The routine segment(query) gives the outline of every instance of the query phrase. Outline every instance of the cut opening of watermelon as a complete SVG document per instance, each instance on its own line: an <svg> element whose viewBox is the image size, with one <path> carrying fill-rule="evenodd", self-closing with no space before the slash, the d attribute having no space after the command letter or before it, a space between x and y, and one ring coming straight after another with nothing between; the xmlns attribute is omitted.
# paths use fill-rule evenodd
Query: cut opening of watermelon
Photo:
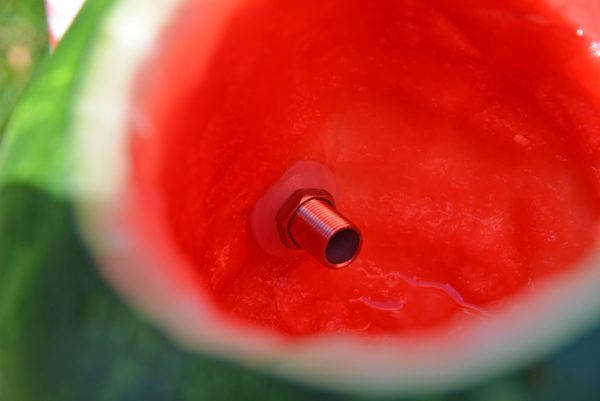
<svg viewBox="0 0 600 401"><path fill-rule="evenodd" d="M594 41L568 11L556 11L560 2L487 1L479 2L432 1L315 1L232 0L220 2L166 2L150 11L134 0L116 6L106 24L103 41L95 48L80 95L75 123L80 221L107 279L126 298L187 347L213 352L312 382L361 389L415 389L458 386L546 353L598 319L600 273L594 258L600 212L600 96L595 88L600 81L599 59L590 49ZM253 237L249 216L255 203L290 166L301 160L313 160L327 167L337 178L339 207L360 227L365 238L362 253L352 266L340 271L328 270L303 253L274 257L260 248ZM110 65L119 59L118 72Z"/></svg>

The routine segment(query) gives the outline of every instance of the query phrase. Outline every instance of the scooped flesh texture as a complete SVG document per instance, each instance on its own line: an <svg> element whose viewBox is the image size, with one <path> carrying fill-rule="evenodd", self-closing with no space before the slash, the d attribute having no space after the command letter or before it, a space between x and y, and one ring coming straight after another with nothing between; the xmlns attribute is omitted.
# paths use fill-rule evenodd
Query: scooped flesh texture
<svg viewBox="0 0 600 401"><path fill-rule="evenodd" d="M158 163L159 179L152 183L179 249L196 268L198 285L226 317L295 337L334 332L406 335L491 313L521 291L534 291L539 280L573 268L594 246L600 209L600 98L594 90L600 83L600 49L585 32L540 1L504 0L283 1L251 0L243 2L212 46L209 61L198 61L193 50L204 45L202 27L209 19L199 5L190 4L162 38L161 49L145 67L138 82L132 145L134 185L149 185L143 172L149 163ZM336 177L338 206L362 231L364 242L361 254L351 266L339 271L328 270L301 250L285 256L266 253L254 240L250 221L253 205L289 168L302 159L320 163ZM144 130L153 132L152 140L144 136ZM149 157L149 142L156 151Z"/></svg>

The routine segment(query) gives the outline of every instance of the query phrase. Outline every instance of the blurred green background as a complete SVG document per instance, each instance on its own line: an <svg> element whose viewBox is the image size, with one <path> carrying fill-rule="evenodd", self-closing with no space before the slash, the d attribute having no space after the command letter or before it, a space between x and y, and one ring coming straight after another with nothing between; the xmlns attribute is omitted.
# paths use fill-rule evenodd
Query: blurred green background
<svg viewBox="0 0 600 401"><path fill-rule="evenodd" d="M40 60L48 54L48 45L44 12L44 0L0 0L0 132L2 132L7 119Z"/></svg>

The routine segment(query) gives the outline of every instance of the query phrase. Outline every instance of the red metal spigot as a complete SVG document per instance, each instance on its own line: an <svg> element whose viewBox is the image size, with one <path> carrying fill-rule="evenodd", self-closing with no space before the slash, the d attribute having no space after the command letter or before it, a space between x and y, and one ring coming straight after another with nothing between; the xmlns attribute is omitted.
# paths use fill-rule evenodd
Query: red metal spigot
<svg viewBox="0 0 600 401"><path fill-rule="evenodd" d="M304 249L324 265L330 268L339 269L347 266L355 260L361 248L362 238L359 229L349 220L336 210L334 198L327 192L319 189L302 189L293 193L281 208L277 216L278 229L281 239L287 247L297 249Z"/></svg>

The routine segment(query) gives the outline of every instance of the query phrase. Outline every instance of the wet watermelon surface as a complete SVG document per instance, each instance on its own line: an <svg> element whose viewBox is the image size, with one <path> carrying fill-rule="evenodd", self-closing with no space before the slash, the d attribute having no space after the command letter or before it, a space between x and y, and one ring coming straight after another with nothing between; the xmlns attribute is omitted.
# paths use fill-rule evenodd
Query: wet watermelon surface
<svg viewBox="0 0 600 401"><path fill-rule="evenodd" d="M236 319L298 337L325 332L410 333L490 312L521 290L534 290L539 279L569 268L594 245L600 213L600 97L590 89L600 82L600 53L581 28L574 26L536 1L384 1L376 6L360 0L285 2L256 0L245 3L225 31L207 68L201 68L191 49L203 42L201 6L187 10L169 30L161 51L143 74L135 112L133 154L138 173L150 163L160 163L160 182L146 182L144 173L137 174L138 186L150 186L160 195L179 246L196 267L199 287L208 289L216 305ZM339 186L338 207L360 227L365 238L361 256L352 266L340 271L327 270L303 252L291 257L275 257L263 251L252 238L249 217L254 203L297 160L316 160L334 172ZM161 153L148 156L158 143Z"/></svg>

